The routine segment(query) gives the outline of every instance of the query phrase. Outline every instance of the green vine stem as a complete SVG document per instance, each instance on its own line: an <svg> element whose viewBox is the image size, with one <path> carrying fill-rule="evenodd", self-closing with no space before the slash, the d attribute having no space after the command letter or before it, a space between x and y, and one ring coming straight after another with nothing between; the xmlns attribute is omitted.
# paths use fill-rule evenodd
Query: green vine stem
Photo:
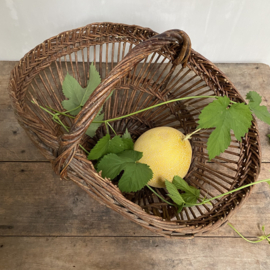
<svg viewBox="0 0 270 270"><path fill-rule="evenodd" d="M31 102L37 105L42 109L51 115L52 115L52 117L53 121L57 123L58 124L60 124L68 133L69 131L69 127L65 126L58 116L59 115L55 114L52 113L48 110L42 106L37 103L38 102L33 101ZM80 144L79 143L79 147L88 154L90 153ZM53 110L55 109L49 108Z"/></svg>
<svg viewBox="0 0 270 270"><path fill-rule="evenodd" d="M230 191L226 193L221 194L215 197L209 198L211 199L203 200L201 203L197 204L190 204L189 202L189 207L202 205L208 203L212 202L211 201L224 196L235 192L250 186L261 183L266 182L269 184L270 180L270 179L266 179L262 180L248 184L243 186ZM165 202L169 204L169 205L176 206L176 205L169 202L164 199L158 194L148 185L146 185L147 187L161 199Z"/></svg>
<svg viewBox="0 0 270 270"><path fill-rule="evenodd" d="M220 96L192 96L190 97L186 97L170 100L154 105L143 109L132 113L115 118L102 121L94 121L91 123L103 123L116 121L122 119L139 113L144 112L151 109L164 105L175 102L183 100L186 100L200 98L217 98ZM68 115L67 113L74 110L78 109L80 107L77 107L71 110L63 112L58 111L48 106L47 107L47 108L57 113L74 119L75 117ZM31 101L42 108L43 108L35 102ZM230 102L234 103L236 102L232 101Z"/></svg>
<svg viewBox="0 0 270 270"><path fill-rule="evenodd" d="M73 109L68 111L61 112L54 109L48 106L46 106L47 108L55 112L57 113L55 114L63 115L70 118L75 119L75 117L67 114L68 113L75 110L79 108L79 107Z"/></svg>
<svg viewBox="0 0 270 270"><path fill-rule="evenodd" d="M266 235L265 236L264 227L263 225L262 229L264 233L264 235L257 237L260 239L258 240L250 240L243 236L231 223L227 223L238 235L246 241L250 243L258 243L264 240L267 240L270 245L270 238L269 240L270 234Z"/></svg>
<svg viewBox="0 0 270 270"><path fill-rule="evenodd" d="M109 119L102 121L93 121L92 123L106 123L115 121L144 112L151 109L156 108L160 106L175 102L185 100L200 98L217 98L220 96L192 96L190 97L186 97L170 100L154 105L132 113L115 118ZM71 111L78 109L80 106L77 107L71 110L63 112L58 111L48 106L46 107L57 113L68 117L73 119L76 118L72 116L67 114L68 113ZM37 104L38 103L31 101L34 103L41 107L41 106ZM236 103L238 102L230 101L232 103ZM199 131L198 129L196 132Z"/></svg>
<svg viewBox="0 0 270 270"><path fill-rule="evenodd" d="M119 120L127 117L132 116L136 114L141 113L154 108L171 103L183 100L186 100L200 98L217 98L220 96L192 96L190 97L186 97L170 100L154 105L143 109L132 113L115 118L109 119L105 121L110 122L111 122ZM99 122L94 122L97 123L104 123L104 121L97 121Z"/></svg>
<svg viewBox="0 0 270 270"><path fill-rule="evenodd" d="M163 198L153 189L148 185L146 185L153 193L163 201L168 204L173 206L178 207L176 205L169 202Z"/></svg>
<svg viewBox="0 0 270 270"><path fill-rule="evenodd" d="M208 203L212 202L211 201L224 196L235 192L250 186L261 183L266 182L269 184L270 180L270 179L266 179L262 180L248 184L243 186L230 191L226 193L221 194L215 197L209 198L211 199L203 200L201 203L197 204L190 204L189 202L189 207L202 205ZM158 194L148 185L146 185L147 187L161 199L165 202L169 204L170 205L176 206L176 205L169 202L164 199Z"/></svg>
<svg viewBox="0 0 270 270"><path fill-rule="evenodd" d="M269 182L270 184L270 179L266 179L262 180L251 183L248 184L232 190L225 193L219 195L215 197L213 197L202 202L198 204L191 204L193 205L189 204L189 205L193 206L197 206L202 205L216 199L227 195L235 192L250 186L261 183L266 182L270 185Z"/></svg>
<svg viewBox="0 0 270 270"><path fill-rule="evenodd" d="M108 124L105 120L104 125L105 123L106 133L109 134L109 131Z"/></svg>
<svg viewBox="0 0 270 270"><path fill-rule="evenodd" d="M90 151L89 153L81 144L79 144L80 148L86 153L89 155Z"/></svg>
<svg viewBox="0 0 270 270"><path fill-rule="evenodd" d="M193 132L189 134L188 134L184 137L183 141L190 139L192 136L193 135L201 130L201 128L197 129Z"/></svg>
<svg viewBox="0 0 270 270"><path fill-rule="evenodd" d="M117 136L117 134L115 130L113 128L109 123L109 122L106 121L106 124L109 126L116 136Z"/></svg>

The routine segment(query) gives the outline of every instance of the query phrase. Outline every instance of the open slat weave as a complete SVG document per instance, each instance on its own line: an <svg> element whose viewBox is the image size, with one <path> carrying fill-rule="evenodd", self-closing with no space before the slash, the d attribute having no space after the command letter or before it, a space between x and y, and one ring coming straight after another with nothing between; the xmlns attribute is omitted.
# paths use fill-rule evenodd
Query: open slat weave
<svg viewBox="0 0 270 270"><path fill-rule="evenodd" d="M147 188L137 192L122 194L118 188L117 183L103 178L96 171L92 162L87 160L87 155L77 146L80 144L89 151L106 132L105 125L100 126L94 138L89 137L84 133L102 106L105 119L115 118L172 99L193 96L227 96L232 100L238 102L244 101L229 79L211 62L192 49L189 37L181 30L172 30L159 34L148 28L131 25L108 23L94 23L84 27L62 33L45 41L25 55L11 73L9 90L17 119L28 135L46 158L51 161L55 172L63 179L73 181L98 201L138 224L160 235L168 237L191 238L195 235L206 233L218 228L226 222L244 202L249 195L252 187L243 189L230 195L215 200L210 204L185 208L178 214L177 209L163 202ZM224 153L209 162L206 147L207 140L212 130L204 130L192 137L191 142L193 153L191 167L185 179L188 183L200 189L202 197L210 198L246 184L256 181L260 168L261 153L257 126L254 120L250 129L241 142L237 141L233 134L230 146ZM135 140L148 129L160 126L171 126L187 134L195 130L200 112L213 98L199 98L170 103L111 123L117 134L122 135L127 128ZM64 110L60 102L65 99L62 90L62 83L67 73L71 74L84 88L89 78L89 69L91 62L95 65L101 76L102 82L90 97L74 121L63 117L62 122L71 128L68 133L53 121L51 116L30 101L34 100L43 107L49 106L60 111ZM166 199L170 200L165 189L154 190Z"/></svg>

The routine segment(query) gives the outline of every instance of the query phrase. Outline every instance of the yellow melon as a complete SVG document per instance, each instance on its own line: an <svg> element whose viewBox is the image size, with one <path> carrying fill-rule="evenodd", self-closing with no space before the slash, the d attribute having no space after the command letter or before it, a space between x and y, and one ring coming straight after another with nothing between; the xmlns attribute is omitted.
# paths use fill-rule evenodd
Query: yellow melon
<svg viewBox="0 0 270 270"><path fill-rule="evenodd" d="M138 151L143 152L143 157L139 161L140 163L144 163L150 166L153 172L153 177L148 183L148 185L159 188L165 187L165 180L172 181L174 176L178 175L183 178L187 173L189 169L191 161L192 153L191 146L189 140L184 140L184 134L177 130L173 128L169 127L158 127L149 130L142 134L137 140L134 145L134 150Z"/></svg>

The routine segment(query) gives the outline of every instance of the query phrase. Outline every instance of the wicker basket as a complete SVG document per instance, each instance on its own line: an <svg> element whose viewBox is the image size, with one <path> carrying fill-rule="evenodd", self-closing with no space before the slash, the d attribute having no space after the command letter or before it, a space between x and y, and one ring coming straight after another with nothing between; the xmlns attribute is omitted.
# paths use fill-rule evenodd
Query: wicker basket
<svg viewBox="0 0 270 270"><path fill-rule="evenodd" d="M243 102L242 98L228 78L211 62L192 49L189 38L183 31L171 30L159 35L150 29L132 25L108 23L94 23L84 27L62 33L45 41L25 55L11 73L9 89L18 121L41 152L52 163L54 170L63 179L73 181L98 201L138 224L160 235L168 237L191 238L195 235L209 232L222 226L243 203L250 193L251 188L246 188L218 200L214 200L212 204L183 209L178 215L175 208L164 203L146 188L136 193L122 194L116 185L107 179L103 179L94 169L92 162L88 161L86 155L77 147L80 143L89 151L99 138L105 134L105 127L101 126L93 139L83 134L103 104L105 119L113 118L168 100L188 96L214 95L227 96L232 100ZM209 162L206 147L206 143L211 130L205 130L191 139L193 151L192 163L188 174L185 178L190 184L200 189L202 196L212 197L256 180L260 170L260 151L258 133L256 123L254 120L252 126L240 144L233 136L230 147L223 154ZM178 129L186 134L195 131L200 110L213 99L198 99L172 103L111 123L118 134L122 134L127 127L134 140L148 129L159 126L170 126ZM62 111L61 102L64 98L61 85L67 72L74 76L84 88L87 84L89 65L93 62L100 73L103 80L74 121L62 120L72 128L68 134L51 119L49 115L30 101L34 98L42 106L49 106ZM166 191L162 189L155 189L160 195L166 197ZM113 95L106 101L110 93L114 89Z"/></svg>

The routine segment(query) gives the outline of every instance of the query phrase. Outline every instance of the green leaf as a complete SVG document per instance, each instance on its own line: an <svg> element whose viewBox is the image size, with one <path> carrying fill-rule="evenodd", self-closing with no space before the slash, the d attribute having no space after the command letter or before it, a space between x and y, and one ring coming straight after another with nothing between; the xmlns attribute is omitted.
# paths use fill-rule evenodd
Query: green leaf
<svg viewBox="0 0 270 270"><path fill-rule="evenodd" d="M255 91L251 91L246 94L246 99L248 99L250 103L252 103L254 105L259 105L262 101L262 99L260 95Z"/></svg>
<svg viewBox="0 0 270 270"><path fill-rule="evenodd" d="M96 69L93 63L90 66L89 74L89 78L87 87L84 89L85 91L84 95L80 102L80 105L83 106L89 98L90 96L101 82L100 74L99 73Z"/></svg>
<svg viewBox="0 0 270 270"><path fill-rule="evenodd" d="M124 172L118 183L119 189L123 192L136 192L142 188L152 179L153 175L152 171L148 165L136 162L142 157L142 153L132 150L125 150L117 155L115 154L108 154L104 156L98 164L98 171L102 171L102 177L106 177L111 179L115 179L114 178L121 173L120 172L124 170Z"/></svg>
<svg viewBox="0 0 270 270"><path fill-rule="evenodd" d="M267 134L267 136L269 139L270 141L270 134Z"/></svg>
<svg viewBox="0 0 270 270"><path fill-rule="evenodd" d="M122 136L122 142L123 140L125 150L133 150L134 148L134 144L132 139L130 138L123 138Z"/></svg>
<svg viewBox="0 0 270 270"><path fill-rule="evenodd" d="M65 96L68 100L62 101L62 106L72 115L76 116L99 84L100 84L101 80L100 76L93 63L92 63L89 70L90 76L87 87L86 88L82 88L75 78L68 74L66 76L63 82L62 88ZM102 123L91 123L86 132L87 135L91 137L95 136L96 131ZM105 115L100 113L102 109L102 107L100 111L96 116L93 121L102 121Z"/></svg>
<svg viewBox="0 0 270 270"><path fill-rule="evenodd" d="M107 150L107 146L110 140L110 136L111 135L107 134L101 138L91 150L88 156L88 160L94 160L98 159L105 154Z"/></svg>
<svg viewBox="0 0 270 270"><path fill-rule="evenodd" d="M179 189L186 192L183 194L181 194L182 197L185 202L184 207L189 207L196 203L200 195L200 190L192 186L189 186L187 182L179 176L174 176L172 184L178 189Z"/></svg>
<svg viewBox="0 0 270 270"><path fill-rule="evenodd" d="M197 200L199 198L200 194L200 190L192 186L188 186L190 187L190 191L188 192L192 193L195 197L196 195Z"/></svg>
<svg viewBox="0 0 270 270"><path fill-rule="evenodd" d="M183 202L181 205L177 205L177 213L180 213L182 210L184 206Z"/></svg>
<svg viewBox="0 0 270 270"><path fill-rule="evenodd" d="M185 201L186 202L184 206L186 207L190 207L194 205L195 204L196 204L198 197L192 193L191 192L187 192L183 194L181 194L182 197Z"/></svg>
<svg viewBox="0 0 270 270"><path fill-rule="evenodd" d="M124 135L123 133L122 137L124 144L126 150L133 150L134 148L134 144L130 134L128 131L128 129L126 129Z"/></svg>
<svg viewBox="0 0 270 270"><path fill-rule="evenodd" d="M167 180L165 180L165 183L167 191L169 192L168 195L177 205L180 205L186 202L184 200L182 197L175 186L170 182Z"/></svg>
<svg viewBox="0 0 270 270"><path fill-rule="evenodd" d="M220 97L207 105L201 112L199 116L199 127L197 128L209 128L216 127L220 125L220 119L224 118L224 112L227 108L230 103L230 99L229 98L225 96L226 97Z"/></svg>
<svg viewBox="0 0 270 270"><path fill-rule="evenodd" d="M127 127L125 131L125 132L122 137L124 139L131 139L131 137L130 132L129 134Z"/></svg>
<svg viewBox="0 0 270 270"><path fill-rule="evenodd" d="M135 192L143 188L149 181L153 177L153 173L149 166L146 164L130 162L129 162L125 164L124 169L124 173L120 180L119 181L118 185L119 189L123 192Z"/></svg>
<svg viewBox="0 0 270 270"><path fill-rule="evenodd" d="M247 93L246 97L249 101L249 103L248 105L251 111L261 120L270 125L270 114L268 111L266 106L260 106L260 104L262 100L261 96L256 92L254 91L249 91L251 92Z"/></svg>
<svg viewBox="0 0 270 270"><path fill-rule="evenodd" d="M140 160L142 158L143 154L144 153L132 150L126 150L122 152L117 155L122 158L128 160L126 161L130 161L134 162Z"/></svg>
<svg viewBox="0 0 270 270"><path fill-rule="evenodd" d="M231 126L230 128L234 131L235 136L238 141L241 141L241 137L242 137L247 133L249 128L250 128L252 119L252 115L249 108L246 104L242 103L236 103L238 104L233 104L228 111L228 119L226 119L226 122L230 122Z"/></svg>
<svg viewBox="0 0 270 270"><path fill-rule="evenodd" d="M115 136L108 142L107 147L107 152L105 154L109 153L113 153L117 154L123 151L124 151L124 145L122 140L120 136L116 135L118 136Z"/></svg>
<svg viewBox="0 0 270 270"><path fill-rule="evenodd" d="M69 99L67 100L62 101L62 104L65 109L69 111L73 109L77 108L77 109L71 112L69 113L76 116L79 112L81 108L79 107L80 103L83 98L85 91L80 85L75 78L74 79L71 75L67 74L63 82L62 88L65 96L65 97Z"/></svg>
<svg viewBox="0 0 270 270"><path fill-rule="evenodd" d="M91 123L86 132L86 134L90 137L94 137L96 133L96 131L100 126L103 123ZM103 121L104 117L104 114L103 113L101 114L96 115L96 116L93 121L93 122L97 121L95 122Z"/></svg>
<svg viewBox="0 0 270 270"><path fill-rule="evenodd" d="M207 148L209 157L209 161L210 160L224 152L229 146L231 141L231 139L230 130L224 125L220 127L215 129L210 135L207 142Z"/></svg>
<svg viewBox="0 0 270 270"><path fill-rule="evenodd" d="M172 183L176 188L186 192L188 192L190 193L198 199L200 195L200 190L192 186L188 185L188 183L183 179L179 176L174 176ZM183 195L182 193L181 195Z"/></svg>
<svg viewBox="0 0 270 270"><path fill-rule="evenodd" d="M270 187L270 181L266 182L269 184Z"/></svg>
<svg viewBox="0 0 270 270"><path fill-rule="evenodd" d="M233 104L229 107L230 101L229 97L220 97L216 100L206 106L201 112L199 116L199 127L204 129L209 128L216 128L209 137L207 144L208 155L210 160L226 150L230 144L231 140L230 130L233 130L236 137L239 142L243 136L247 133L250 126L251 126L252 116L251 112L248 106L243 103L239 103Z"/></svg>
<svg viewBox="0 0 270 270"><path fill-rule="evenodd" d="M181 190L184 191L188 191L190 190L189 186L186 181L179 176L176 175L176 177L175 175L172 182L176 188Z"/></svg>
<svg viewBox="0 0 270 270"><path fill-rule="evenodd" d="M98 164L98 172L101 171L102 171L102 177L113 179L118 175L120 174L120 173L123 169L126 162L124 159L115 154L111 153L112 154L108 154L103 157Z"/></svg>
<svg viewBox="0 0 270 270"><path fill-rule="evenodd" d="M101 81L100 76L93 63L90 66L90 78L88 82L88 84L86 88L82 88L75 78L74 79L71 75L67 74L63 82L62 88L65 96L65 97L69 99L67 100L62 101L62 104L65 109L69 111L73 110L69 113L73 115L77 115L90 96L94 91Z"/></svg>
<svg viewBox="0 0 270 270"><path fill-rule="evenodd" d="M88 159L91 160L96 160L105 155L109 153L114 153L116 154L121 152L124 151L124 144L120 136L116 136L111 139L109 134L106 134L105 136L100 139L97 143L91 150L88 156Z"/></svg>

